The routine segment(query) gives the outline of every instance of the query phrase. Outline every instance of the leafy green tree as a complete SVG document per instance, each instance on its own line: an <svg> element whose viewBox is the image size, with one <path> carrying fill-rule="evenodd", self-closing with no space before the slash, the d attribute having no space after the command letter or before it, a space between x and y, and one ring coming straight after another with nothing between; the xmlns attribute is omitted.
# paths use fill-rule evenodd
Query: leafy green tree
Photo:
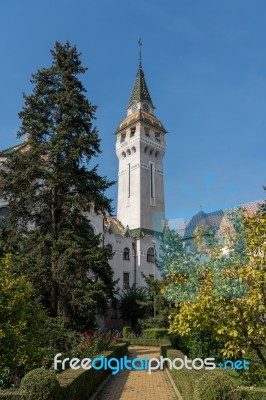
<svg viewBox="0 0 266 400"><path fill-rule="evenodd" d="M138 319L143 317L147 310L146 302L147 296L146 288L137 286L134 284L121 292L119 298L120 306L121 318L127 321L130 321L133 328L135 327L138 322Z"/></svg>
<svg viewBox="0 0 266 400"><path fill-rule="evenodd" d="M61 44L57 42L52 53L52 66L37 71L32 78L33 90L31 95L24 95L25 105L19 115L21 120L21 128L17 136L26 138L23 147L9 156L6 167L0 171L0 196L9 202L8 228L8 238L5 244L5 250L14 254L14 270L29 277L43 302L52 316L62 315L66 324L76 328L88 327L94 324L97 314L103 314L107 311L108 301L112 296L114 286L112 278L113 274L108 262L111 254L102 246L100 237L94 234L88 219L88 213L93 203L96 213L111 212L110 200L104 195L105 190L113 183L97 174L97 167L88 168L91 159L100 153L100 141L97 130L93 125L96 107L89 102L85 96L86 90L78 77L86 72L86 68L81 65L80 56L75 46L71 47L69 43Z"/></svg>
<svg viewBox="0 0 266 400"><path fill-rule="evenodd" d="M146 306L148 315L143 318L140 322L142 329L155 328L162 327L167 328L169 324L168 318L169 310L169 302L167 302L163 293L162 288L164 287L165 283L163 279L154 279L144 274L142 274L147 286L146 287L147 298L144 304L142 304Z"/></svg>
<svg viewBox="0 0 266 400"><path fill-rule="evenodd" d="M198 289L198 271L200 256L197 252L187 252L182 237L174 230L169 229L165 231L159 259L157 263L162 275L164 284L162 290L166 301L171 304L183 301L194 301L197 299Z"/></svg>
<svg viewBox="0 0 266 400"><path fill-rule="evenodd" d="M41 304L36 300L34 290L28 279L24 276L18 276L11 272L10 256L6 256L4 260L0 260L0 358L0 387L16 382L23 374L32 368L39 366L42 357L46 356L49 351L49 337L45 333L45 327L49 322L49 318Z"/></svg>
<svg viewBox="0 0 266 400"><path fill-rule="evenodd" d="M231 220L235 235L229 236L223 245L216 246L212 241L204 240L200 235L200 229L195 233L198 250L205 253L208 257L199 267L198 300L193 302L175 302L176 310L171 313L171 320L170 331L184 336L197 329L201 331L211 331L213 338L223 344L222 354L226 357L234 357L243 356L251 351L255 352L262 365L266 366L266 361L264 351L266 344L265 338L266 334L265 322L266 308L266 294L265 290L266 284L266 221L265 212L259 210L255 215L245 215L245 211L241 213L236 213L235 218ZM226 248L227 252L223 255L222 247Z"/></svg>

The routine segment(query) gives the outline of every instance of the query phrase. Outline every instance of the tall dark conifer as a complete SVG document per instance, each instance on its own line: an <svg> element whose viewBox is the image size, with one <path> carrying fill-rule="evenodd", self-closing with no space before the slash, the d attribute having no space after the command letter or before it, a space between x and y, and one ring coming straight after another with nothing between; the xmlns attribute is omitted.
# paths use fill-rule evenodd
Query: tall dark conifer
<svg viewBox="0 0 266 400"><path fill-rule="evenodd" d="M86 90L77 76L85 73L86 68L81 65L80 54L68 42L64 45L57 42L52 53L53 61L51 67L38 70L32 77L33 91L31 95L24 95L25 105L19 115L22 122L18 137L24 137L25 146L10 156L6 164L7 168L0 170L0 196L9 202L9 238L6 245L13 254L13 261L16 271L27 275L32 281L40 297L53 316L63 315L68 324L80 328L94 323L97 313L104 313L107 308L107 301L113 294L113 274L108 262L110 255L101 244L100 237L93 233L87 217L91 204L94 204L96 212L105 213L111 211L110 200L104 196L104 191L113 183L98 175L96 167L89 169L88 162L100 153L100 141L97 130L93 127L93 123L96 107L89 102L85 96Z"/></svg>

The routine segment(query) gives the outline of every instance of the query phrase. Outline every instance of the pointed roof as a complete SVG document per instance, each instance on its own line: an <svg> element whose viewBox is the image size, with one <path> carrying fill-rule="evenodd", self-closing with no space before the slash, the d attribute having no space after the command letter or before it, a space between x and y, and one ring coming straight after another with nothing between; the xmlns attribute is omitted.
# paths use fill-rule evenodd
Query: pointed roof
<svg viewBox="0 0 266 400"><path fill-rule="evenodd" d="M134 101L148 101L154 108L151 98L145 79L143 70L142 69L141 63L140 63L136 76L135 82L128 105L128 106Z"/></svg>
<svg viewBox="0 0 266 400"><path fill-rule="evenodd" d="M251 215L256 213L259 209L265 202L264 200L258 200L248 203L244 204L227 209L223 210L219 210L209 213L205 213L201 211L196 214L186 222L178 227L178 232L182 237L184 239L188 239L193 237L195 229L199 226L204 226L208 229L212 229L219 230L223 221L228 220L227 212L233 212L234 210L241 209L244 211L244 215Z"/></svg>

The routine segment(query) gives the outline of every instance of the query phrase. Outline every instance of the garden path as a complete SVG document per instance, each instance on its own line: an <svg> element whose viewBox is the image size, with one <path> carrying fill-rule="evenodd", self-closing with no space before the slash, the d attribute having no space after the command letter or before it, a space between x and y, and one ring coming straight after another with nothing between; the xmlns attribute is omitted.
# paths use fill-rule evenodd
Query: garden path
<svg viewBox="0 0 266 400"><path fill-rule="evenodd" d="M160 370L154 371L150 374L146 371L135 371L137 370L130 371L125 369L114 375L110 375L106 380L103 385L93 397L93 400L172 400L182 400L182 397L180 396L170 380L171 378L164 369L163 371ZM139 346L130 346L128 358L132 359L137 357L142 359L145 355L149 357L149 359L154 357L159 358L159 349L155 348Z"/></svg>

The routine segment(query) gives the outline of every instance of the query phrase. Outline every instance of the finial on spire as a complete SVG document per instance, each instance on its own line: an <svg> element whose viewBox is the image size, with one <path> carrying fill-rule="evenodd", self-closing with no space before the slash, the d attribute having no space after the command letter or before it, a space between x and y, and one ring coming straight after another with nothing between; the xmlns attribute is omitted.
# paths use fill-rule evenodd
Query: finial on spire
<svg viewBox="0 0 266 400"><path fill-rule="evenodd" d="M138 42L139 48L139 68L142 68L142 56L141 51L142 41L140 37Z"/></svg>

